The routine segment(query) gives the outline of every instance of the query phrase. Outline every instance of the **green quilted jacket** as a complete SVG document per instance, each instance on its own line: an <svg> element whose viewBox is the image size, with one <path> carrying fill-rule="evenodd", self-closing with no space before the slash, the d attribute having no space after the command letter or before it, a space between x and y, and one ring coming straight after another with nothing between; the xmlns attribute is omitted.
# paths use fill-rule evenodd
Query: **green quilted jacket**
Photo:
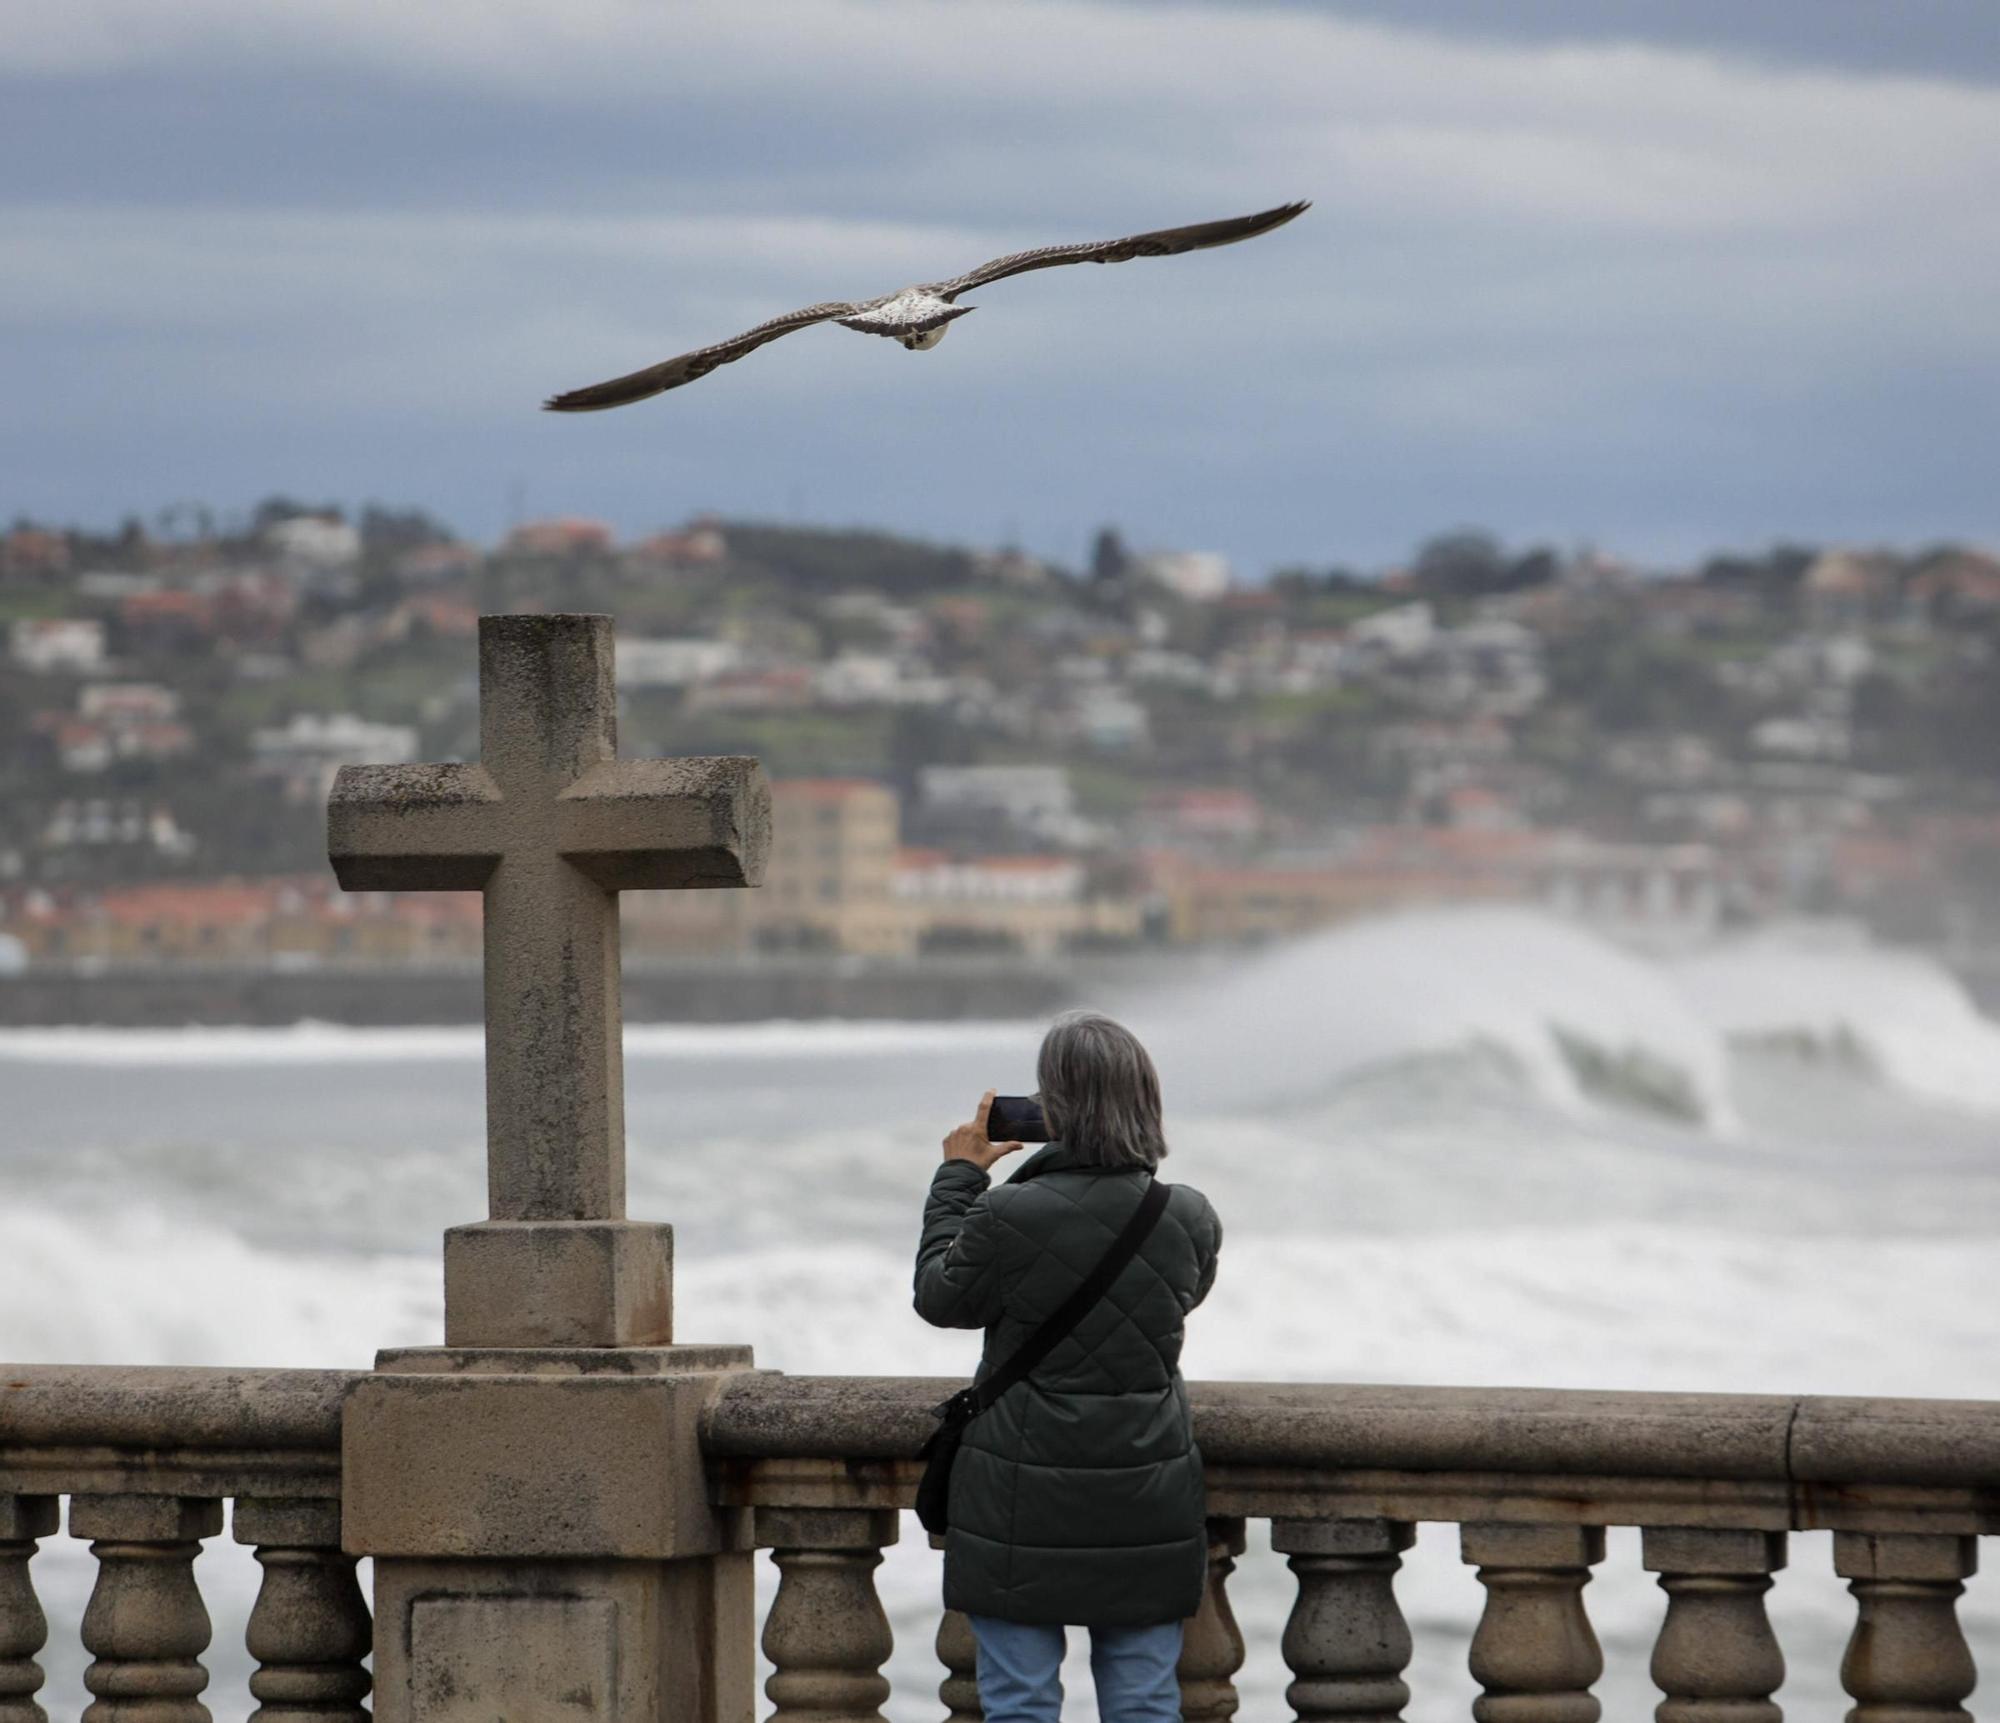
<svg viewBox="0 0 2000 1723"><path fill-rule="evenodd" d="M1174 1186L1166 1209L1136 1257L1066 1340L1031 1374L968 1426L952 1473L944 1580L945 1606L1025 1624L1146 1625L1190 1617L1199 1607L1207 1575L1202 1465L1178 1364L1185 1316L1207 1295L1215 1274L1222 1228L1208 1201L1192 1187ZM932 1179L915 1273L915 1309L933 1325L986 1330L979 1377L998 1367L1088 1274L1139 1205L1148 1174L1084 1166L1059 1143L1041 1147L997 1189L971 1161L945 1160Z"/></svg>

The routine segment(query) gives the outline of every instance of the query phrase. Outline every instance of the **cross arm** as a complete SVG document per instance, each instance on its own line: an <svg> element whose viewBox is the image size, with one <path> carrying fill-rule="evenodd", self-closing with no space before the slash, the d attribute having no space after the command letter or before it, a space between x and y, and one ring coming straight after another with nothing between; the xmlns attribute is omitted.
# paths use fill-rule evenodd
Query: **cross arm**
<svg viewBox="0 0 2000 1723"><path fill-rule="evenodd" d="M500 791L482 766L465 763L347 766L339 770L328 804L328 853L338 882L345 890L476 890L484 887L502 852Z"/></svg>
<svg viewBox="0 0 2000 1723"><path fill-rule="evenodd" d="M558 798L560 854L607 890L748 886L762 883L771 832L770 790L760 763L753 757L727 757L605 761L587 768Z"/></svg>

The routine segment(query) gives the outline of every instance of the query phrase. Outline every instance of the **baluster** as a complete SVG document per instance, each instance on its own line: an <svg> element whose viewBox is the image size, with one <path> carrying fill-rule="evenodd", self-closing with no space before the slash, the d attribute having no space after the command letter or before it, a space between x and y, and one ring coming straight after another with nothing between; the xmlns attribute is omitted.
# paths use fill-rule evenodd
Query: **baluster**
<svg viewBox="0 0 2000 1723"><path fill-rule="evenodd" d="M1657 1574L1668 1599L1667 1613L1651 1660L1652 1678L1665 1697L1655 1710L1656 1723L1782 1723L1782 1709L1770 1699L1785 1678L1785 1662L1763 1602L1787 1556L1784 1532L1649 1527L1642 1531L1643 1567Z"/></svg>
<svg viewBox="0 0 2000 1723"><path fill-rule="evenodd" d="M1403 1551L1415 1541L1412 1524L1381 1519L1350 1520L1274 1519L1271 1526L1272 1549L1286 1553L1299 1589L1281 1641L1284 1658L1294 1677L1285 1695L1297 1719L1352 1718L1374 1723L1398 1723L1410 1693L1400 1674L1411 1660L1412 1640L1392 1587Z"/></svg>
<svg viewBox="0 0 2000 1723"><path fill-rule="evenodd" d="M1977 1565L1977 1541L1969 1536L1929 1534L1872 1535L1841 1532L1834 1539L1835 1568L1858 1602L1858 1619L1841 1667L1842 1686L1858 1702L1847 1714L1848 1723L1971 1723L1961 1703L1976 1686L1976 1668L1956 1616L1956 1601Z"/></svg>
<svg viewBox="0 0 2000 1723"><path fill-rule="evenodd" d="M947 1609L942 1612L936 1643L936 1654L948 1673L937 1691L948 1713L944 1723L983 1723L983 1709L977 1686L977 1643L967 1616L962 1611ZM945 1546L944 1534L933 1533L928 1536L932 1549L942 1551Z"/></svg>
<svg viewBox="0 0 2000 1723"><path fill-rule="evenodd" d="M361 1723L369 1715L360 1703L373 1681L361 1664L372 1648L372 1622L355 1576L356 1561L340 1549L340 1503L325 1499L243 1499L236 1502L231 1522L234 1541L252 1546L264 1574L246 1632L246 1646L259 1665L248 1681L250 1693L260 1704L250 1723Z"/></svg>
<svg viewBox="0 0 2000 1723"><path fill-rule="evenodd" d="M1476 1723L1597 1723L1602 1707L1588 1691L1603 1671L1603 1658L1580 1597L1591 1566L1604 1558L1604 1533L1601 1527L1548 1526L1477 1523L1461 1527L1462 1558L1478 1567L1478 1577L1487 1590L1486 1604L1470 1648L1469 1667L1485 1691L1472 1705Z"/></svg>
<svg viewBox="0 0 2000 1723"><path fill-rule="evenodd" d="M1244 1519L1236 1517L1208 1518L1208 1573L1204 1596L1197 1614L1185 1624L1183 1650L1177 1667L1184 1723L1229 1723L1240 1703L1232 1677L1243 1664L1246 1647L1227 1598L1226 1582L1246 1544Z"/></svg>
<svg viewBox="0 0 2000 1723"><path fill-rule="evenodd" d="M191 1569L202 1539L221 1531L222 1510L220 1501L159 1495L72 1496L68 1522L71 1536L89 1539L99 1564L96 1582L82 1621L82 1643L95 1656L83 1679L94 1700L83 1712L84 1723L209 1723L209 1710L199 1699L209 1678L199 1659L210 1641L211 1625Z"/></svg>
<svg viewBox="0 0 2000 1723"><path fill-rule="evenodd" d="M33 1586L29 1565L39 1539L54 1532L58 1523L57 1499L51 1496L0 1496L0 1723L46 1723L46 1714L34 1698L45 1678L36 1658L47 1638L47 1623Z"/></svg>
<svg viewBox="0 0 2000 1723"><path fill-rule="evenodd" d="M880 1672L893 1647L892 1631L875 1589L873 1571L882 1561L882 1548L898 1539L898 1514L893 1510L758 1509L755 1514L755 1542L771 1549L781 1580L763 1631L762 1648L776 1668L764 1686L777 1718L799 1723L833 1723L844 1718L882 1723L880 1709L891 1688Z"/></svg>

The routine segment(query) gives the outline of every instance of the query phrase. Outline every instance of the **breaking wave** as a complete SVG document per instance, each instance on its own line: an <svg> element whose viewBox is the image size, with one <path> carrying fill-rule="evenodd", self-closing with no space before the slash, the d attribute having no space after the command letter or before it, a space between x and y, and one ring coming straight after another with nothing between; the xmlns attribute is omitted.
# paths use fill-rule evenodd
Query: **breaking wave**
<svg viewBox="0 0 2000 1723"><path fill-rule="evenodd" d="M1289 947L1167 1008L1161 1019L1161 1043L1219 1104L1311 1099L1347 1081L1454 1062L1506 1073L1554 1105L1574 1109L1605 1101L1725 1128L1732 1124L1725 1043L1661 968L1583 931L1529 910L1471 909L1401 915L1344 927Z"/></svg>
<svg viewBox="0 0 2000 1723"><path fill-rule="evenodd" d="M1982 1015L1965 988L1937 964L1921 956L1853 943L1831 947L1767 934L1674 965L1675 980L1701 1015L1738 1046L1845 1067L1929 1102L1980 1112L2000 1112L2000 1026Z"/></svg>

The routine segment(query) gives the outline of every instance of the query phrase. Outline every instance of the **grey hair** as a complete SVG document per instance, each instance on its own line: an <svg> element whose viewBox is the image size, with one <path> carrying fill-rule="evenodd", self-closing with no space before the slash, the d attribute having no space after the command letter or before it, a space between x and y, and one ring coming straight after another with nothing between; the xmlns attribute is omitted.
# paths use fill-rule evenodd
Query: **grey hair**
<svg viewBox="0 0 2000 1723"><path fill-rule="evenodd" d="M1039 1048L1037 1076L1041 1103L1052 1140L1059 1140L1084 1163L1110 1168L1154 1167L1169 1151L1163 1132L1161 1090L1157 1071L1146 1049L1129 1029L1102 1014L1078 1010L1056 1018Z"/></svg>

